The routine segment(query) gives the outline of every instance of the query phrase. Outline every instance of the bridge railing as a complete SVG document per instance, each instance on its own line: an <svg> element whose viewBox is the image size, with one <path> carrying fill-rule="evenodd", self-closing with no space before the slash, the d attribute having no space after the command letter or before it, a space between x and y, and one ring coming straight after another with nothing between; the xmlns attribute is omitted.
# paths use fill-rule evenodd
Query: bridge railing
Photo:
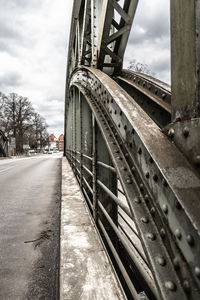
<svg viewBox="0 0 200 300"><path fill-rule="evenodd" d="M171 2L172 64L172 88L156 79L146 75L122 70L123 57L138 1L126 0L122 1L108 0L101 1L91 0L74 1L69 47L66 92L65 123L65 153L80 184L92 216L104 242L122 285L129 299L139 299L142 292L150 299L199 299L200 295L200 229L199 205L200 186L199 167L200 161L199 152L200 146L199 123L199 34L199 1L184 2L180 0Z"/></svg>

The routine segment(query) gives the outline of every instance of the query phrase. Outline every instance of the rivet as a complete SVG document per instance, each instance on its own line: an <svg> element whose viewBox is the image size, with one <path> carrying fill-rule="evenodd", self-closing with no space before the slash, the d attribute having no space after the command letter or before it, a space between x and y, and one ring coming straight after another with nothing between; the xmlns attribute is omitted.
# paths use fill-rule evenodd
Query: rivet
<svg viewBox="0 0 200 300"><path fill-rule="evenodd" d="M140 190L143 191L144 190L144 186L141 182L140 186Z"/></svg>
<svg viewBox="0 0 200 300"><path fill-rule="evenodd" d="M156 173L153 177L153 179L156 183L158 181L158 177Z"/></svg>
<svg viewBox="0 0 200 300"><path fill-rule="evenodd" d="M175 232L175 236L180 240L182 236L182 235L179 229L176 229Z"/></svg>
<svg viewBox="0 0 200 300"><path fill-rule="evenodd" d="M144 87L146 83L145 84L145 80L143 83L143 87Z"/></svg>
<svg viewBox="0 0 200 300"><path fill-rule="evenodd" d="M168 132L167 135L171 138L173 138L175 133L174 131L175 130L171 128Z"/></svg>
<svg viewBox="0 0 200 300"><path fill-rule="evenodd" d="M184 280L183 284L183 288L186 292L190 292L190 285L188 280Z"/></svg>
<svg viewBox="0 0 200 300"><path fill-rule="evenodd" d="M183 132L184 137L187 138L189 134L189 128L188 127L184 127Z"/></svg>
<svg viewBox="0 0 200 300"><path fill-rule="evenodd" d="M163 212L166 214L168 213L168 208L166 204L165 203L162 207Z"/></svg>
<svg viewBox="0 0 200 300"><path fill-rule="evenodd" d="M165 99L166 98L166 94L164 92L162 95L162 99Z"/></svg>
<svg viewBox="0 0 200 300"><path fill-rule="evenodd" d="M175 203L175 205L177 209L181 209L182 208L180 203L178 203L180 202L176 200Z"/></svg>
<svg viewBox="0 0 200 300"><path fill-rule="evenodd" d="M186 239L188 244L191 246L195 245L194 244L194 240L193 236L189 234L190 235L187 235Z"/></svg>
<svg viewBox="0 0 200 300"><path fill-rule="evenodd" d="M142 149L140 147L138 150L138 154L141 155L142 153Z"/></svg>
<svg viewBox="0 0 200 300"><path fill-rule="evenodd" d="M147 233L147 235L146 235L148 239L152 240L152 241L156 239L156 238L155 234L151 233Z"/></svg>
<svg viewBox="0 0 200 300"><path fill-rule="evenodd" d="M155 88L155 94L159 93L158 92L157 88L156 90Z"/></svg>
<svg viewBox="0 0 200 300"><path fill-rule="evenodd" d="M162 256L158 256L156 259L157 263L162 266L165 266L166 265L166 261Z"/></svg>
<svg viewBox="0 0 200 300"><path fill-rule="evenodd" d="M122 160L122 157L118 157L118 160Z"/></svg>
<svg viewBox="0 0 200 300"><path fill-rule="evenodd" d="M148 195L146 194L144 197L145 201L147 202L149 199Z"/></svg>
<svg viewBox="0 0 200 300"><path fill-rule="evenodd" d="M128 178L126 181L129 185L130 184L132 183L132 180Z"/></svg>
<svg viewBox="0 0 200 300"><path fill-rule="evenodd" d="M173 291L177 290L176 289L176 287L175 283L174 283L171 281L166 281L165 283L165 287L170 290Z"/></svg>
<svg viewBox="0 0 200 300"><path fill-rule="evenodd" d="M141 204L141 199L139 198L135 198L134 201L139 204L140 202Z"/></svg>
<svg viewBox="0 0 200 300"><path fill-rule="evenodd" d="M151 85L149 85L148 87L149 91L151 89Z"/></svg>
<svg viewBox="0 0 200 300"><path fill-rule="evenodd" d="M152 216L155 216L155 208L153 206L150 211Z"/></svg>
<svg viewBox="0 0 200 300"><path fill-rule="evenodd" d="M200 155L197 155L194 160L194 162L196 165L200 165Z"/></svg>
<svg viewBox="0 0 200 300"><path fill-rule="evenodd" d="M120 122L118 125L119 129L121 125L120 126Z"/></svg>
<svg viewBox="0 0 200 300"><path fill-rule="evenodd" d="M123 171L127 171L127 168L126 167L122 167L121 170Z"/></svg>
<svg viewBox="0 0 200 300"><path fill-rule="evenodd" d="M148 171L145 175L147 179L148 178L149 178L150 175Z"/></svg>
<svg viewBox="0 0 200 300"><path fill-rule="evenodd" d="M164 239L166 234L164 228L161 228L160 233L161 238Z"/></svg>
<svg viewBox="0 0 200 300"><path fill-rule="evenodd" d="M134 166L131 168L132 172L135 172L136 168Z"/></svg>
<svg viewBox="0 0 200 300"><path fill-rule="evenodd" d="M125 157L128 157L130 155L127 153L126 152Z"/></svg>
<svg viewBox="0 0 200 300"><path fill-rule="evenodd" d="M178 270L180 266L179 261L179 260L176 256L173 260L173 264L175 269Z"/></svg>
<svg viewBox="0 0 200 300"><path fill-rule="evenodd" d="M168 185L165 179L163 177L162 182L162 183L166 188Z"/></svg>
<svg viewBox="0 0 200 300"><path fill-rule="evenodd" d="M153 158L151 156L149 159L150 164L151 163L153 163Z"/></svg>
<svg viewBox="0 0 200 300"><path fill-rule="evenodd" d="M200 268L199 267L195 267L195 274L199 279L200 277Z"/></svg>
<svg viewBox="0 0 200 300"><path fill-rule="evenodd" d="M138 84L140 84L140 80L138 80Z"/></svg>
<svg viewBox="0 0 200 300"><path fill-rule="evenodd" d="M143 223L149 223L149 219L146 217L142 217L141 220Z"/></svg>

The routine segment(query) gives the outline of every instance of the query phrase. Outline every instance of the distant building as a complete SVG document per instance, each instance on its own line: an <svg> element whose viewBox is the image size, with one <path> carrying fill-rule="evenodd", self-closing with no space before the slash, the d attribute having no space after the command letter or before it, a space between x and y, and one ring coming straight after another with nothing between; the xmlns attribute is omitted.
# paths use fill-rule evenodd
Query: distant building
<svg viewBox="0 0 200 300"><path fill-rule="evenodd" d="M57 147L59 151L64 151L64 134L62 134L58 137L57 142Z"/></svg>
<svg viewBox="0 0 200 300"><path fill-rule="evenodd" d="M57 147L57 139L54 134L51 134L49 137L49 149L51 149L55 150Z"/></svg>

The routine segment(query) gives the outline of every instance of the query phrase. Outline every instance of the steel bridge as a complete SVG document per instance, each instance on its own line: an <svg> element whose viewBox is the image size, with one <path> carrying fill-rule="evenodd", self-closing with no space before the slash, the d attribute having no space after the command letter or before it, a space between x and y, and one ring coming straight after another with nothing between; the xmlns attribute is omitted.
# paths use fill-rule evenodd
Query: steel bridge
<svg viewBox="0 0 200 300"><path fill-rule="evenodd" d="M77 178L95 223L100 233L128 299L139 299L139 293L144 292L148 299L200 299L200 136L200 80L199 76L200 42L200 0L180 1L171 0L171 87L152 77L123 69L123 58L138 2L137 0L75 0L73 9L67 67L65 119L65 154Z"/></svg>
<svg viewBox="0 0 200 300"><path fill-rule="evenodd" d="M0 129L0 157L4 157L8 156L8 141L6 137L2 131Z"/></svg>

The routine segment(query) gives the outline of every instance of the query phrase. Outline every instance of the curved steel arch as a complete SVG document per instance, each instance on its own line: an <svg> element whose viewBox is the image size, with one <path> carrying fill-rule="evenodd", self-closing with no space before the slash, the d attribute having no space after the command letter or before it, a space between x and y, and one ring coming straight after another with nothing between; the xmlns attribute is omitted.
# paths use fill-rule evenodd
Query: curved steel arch
<svg viewBox="0 0 200 300"><path fill-rule="evenodd" d="M97 226L111 254L114 263L124 277L122 283L130 299L138 299L140 293L143 289L150 299L174 299L178 297L197 300L200 296L200 229L199 204L200 187L198 151L200 140L198 130L200 125L196 108L189 110L189 117L183 105L176 101L178 86L174 81L172 85L172 94L169 86L149 76L122 69L123 55L138 1L125 0L122 8L116 0L97 1L93 0L75 1L72 22L68 61L65 120L65 152L77 177ZM179 25L192 10L183 11L187 5L179 10L181 4L179 0L172 6L179 17ZM126 223L134 221L137 229L133 239L125 231L125 226L120 223L123 216ZM142 253L139 248L135 253L130 246L139 237L143 247ZM173 32L173 50L175 43L181 44L177 37L180 31L176 26ZM186 78L180 74L180 66L176 67L179 73L178 83ZM99 11L103 14L101 29L99 23ZM118 23L115 18L116 10L122 20ZM170 124L179 111L181 117ZM148 265L150 269L150 276L145 274ZM176 21L173 14L172 28ZM192 22L191 14L186 21ZM190 121L191 115L197 118ZM138 252L142 261L138 260ZM125 250L126 256L122 255ZM173 57L177 56L172 52Z"/></svg>

